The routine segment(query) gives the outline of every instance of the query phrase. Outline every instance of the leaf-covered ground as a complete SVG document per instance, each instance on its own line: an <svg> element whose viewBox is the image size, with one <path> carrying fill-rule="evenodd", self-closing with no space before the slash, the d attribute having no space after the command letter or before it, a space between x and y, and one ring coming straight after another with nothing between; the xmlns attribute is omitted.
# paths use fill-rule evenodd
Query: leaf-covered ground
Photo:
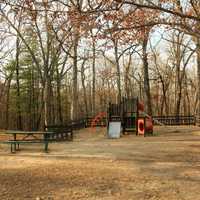
<svg viewBox="0 0 200 200"><path fill-rule="evenodd" d="M0 145L0 199L19 200L27 199L61 200L74 200L78 199L91 200L169 200L189 200L200 199L200 132L198 127L159 127L154 130L159 135L155 137L138 137L131 135L124 136L117 140L107 139L104 134L105 130L101 129L92 130L88 129L79 132L76 136L74 142L54 144L50 145L50 152L46 154L42 152L43 147L40 145L22 146L21 151L13 155L9 153L9 147Z"/></svg>

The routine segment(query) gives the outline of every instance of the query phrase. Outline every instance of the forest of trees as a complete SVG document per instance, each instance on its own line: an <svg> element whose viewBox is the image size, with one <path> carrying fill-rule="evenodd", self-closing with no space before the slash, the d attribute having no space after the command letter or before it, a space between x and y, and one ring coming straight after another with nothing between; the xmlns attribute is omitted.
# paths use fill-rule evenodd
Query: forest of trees
<svg viewBox="0 0 200 200"><path fill-rule="evenodd" d="M109 102L118 103L123 96L130 97L137 97L144 102L146 112L151 115L199 115L200 93L200 0L195 0L0 0L0 120L0 128L35 129L41 128L46 124L59 124L89 116L93 116L99 112L106 111Z"/></svg>

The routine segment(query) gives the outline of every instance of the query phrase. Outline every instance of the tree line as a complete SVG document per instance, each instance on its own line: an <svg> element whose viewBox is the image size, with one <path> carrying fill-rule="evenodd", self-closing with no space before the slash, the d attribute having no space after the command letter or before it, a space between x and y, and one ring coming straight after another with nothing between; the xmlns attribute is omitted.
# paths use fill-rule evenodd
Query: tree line
<svg viewBox="0 0 200 200"><path fill-rule="evenodd" d="M140 0L136 1L126 0L70 0L7 0L0 3L0 62L1 66L0 93L0 128L38 129L50 124L61 124L84 117L95 116L98 112L107 111L108 102L119 103L123 96L130 98L138 96L140 100L144 102L146 112L150 115L187 115L200 114L199 104L200 100L200 34L199 30L200 24L200 2L195 0L179 1L165 0L160 1L152 0Z"/></svg>

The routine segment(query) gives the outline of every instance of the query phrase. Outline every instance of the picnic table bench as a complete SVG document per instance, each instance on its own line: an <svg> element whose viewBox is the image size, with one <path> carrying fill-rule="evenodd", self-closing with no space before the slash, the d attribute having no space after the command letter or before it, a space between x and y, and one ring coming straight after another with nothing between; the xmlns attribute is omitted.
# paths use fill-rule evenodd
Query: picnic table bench
<svg viewBox="0 0 200 200"><path fill-rule="evenodd" d="M13 138L6 140L0 141L0 144L10 144L10 149L12 154L18 150L19 150L20 144L29 144L40 143L44 144L44 151L47 152L48 152L48 145L49 143L58 142L69 140L71 141L73 138L73 132L71 128L69 127L61 128L63 129L55 128L51 127L47 128L47 131L26 131L12 130L8 130L2 133L2 134L7 135L9 135Z"/></svg>

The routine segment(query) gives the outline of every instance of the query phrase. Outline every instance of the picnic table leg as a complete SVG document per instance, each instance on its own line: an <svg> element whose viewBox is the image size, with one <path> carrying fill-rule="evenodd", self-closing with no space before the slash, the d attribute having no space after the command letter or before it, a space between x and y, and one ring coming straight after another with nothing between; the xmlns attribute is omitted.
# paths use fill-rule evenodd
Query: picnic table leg
<svg viewBox="0 0 200 200"><path fill-rule="evenodd" d="M16 145L12 143L10 144L11 146L11 153L15 153L15 148L13 151L13 144L14 146Z"/></svg>
<svg viewBox="0 0 200 200"><path fill-rule="evenodd" d="M17 149L19 152L19 143L17 143Z"/></svg>
<svg viewBox="0 0 200 200"><path fill-rule="evenodd" d="M46 141L45 144L45 152L48 153L48 141Z"/></svg>
<svg viewBox="0 0 200 200"><path fill-rule="evenodd" d="M73 141L73 131L72 129L71 136L71 141Z"/></svg>
<svg viewBox="0 0 200 200"><path fill-rule="evenodd" d="M16 141L17 137L16 139L16 134L12 134L14 135L14 141ZM16 151L16 143L14 143L14 151Z"/></svg>
<svg viewBox="0 0 200 200"><path fill-rule="evenodd" d="M45 152L48 153L48 143L49 135L47 134L43 134L44 141L45 145Z"/></svg>

